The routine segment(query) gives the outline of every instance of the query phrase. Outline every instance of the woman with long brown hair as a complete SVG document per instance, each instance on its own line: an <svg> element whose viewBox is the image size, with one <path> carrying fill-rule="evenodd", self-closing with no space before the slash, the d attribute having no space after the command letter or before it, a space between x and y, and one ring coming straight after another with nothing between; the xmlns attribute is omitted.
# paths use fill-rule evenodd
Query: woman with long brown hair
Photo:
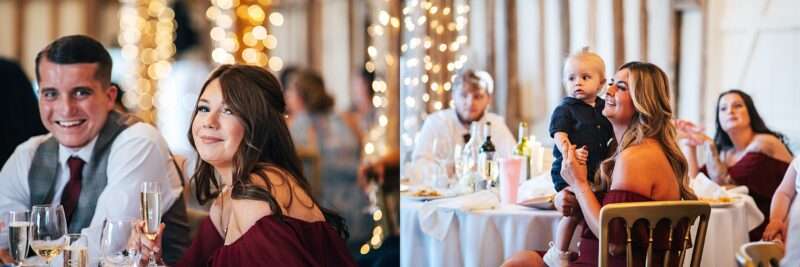
<svg viewBox="0 0 800 267"><path fill-rule="evenodd" d="M177 266L355 266L354 262L344 246L347 233L341 217L322 208L310 192L310 186L303 173L284 119L286 107L279 82L272 74L259 67L240 65L222 65L211 74L204 85L194 113L189 138L202 160L198 165L192 179L197 189L196 196L201 203L213 201L209 217L201 223L193 243ZM154 244L145 240L143 255L161 251Z"/></svg>
<svg viewBox="0 0 800 267"><path fill-rule="evenodd" d="M582 214L586 225L581 236L580 256L568 266L597 266L598 254L599 214L602 206L611 203L692 199L697 199L688 186L687 163L678 146L675 126L671 122L672 111L670 104L668 80L666 74L654 64L639 62L629 62L620 67L608 89L603 115L607 117L612 125L616 141L614 153L600 164L599 178L603 186L601 197L596 196L588 180L587 166L576 160L574 144L565 153L561 174L571 187L574 194L563 190L559 193L562 200L557 207L563 213L571 215ZM539 266L544 264L538 254L531 252L521 252L505 262L506 266L534 265ZM665 254L666 231L658 226L655 239L659 247L653 251L656 263ZM609 266L626 266L624 252L617 250L610 258ZM636 266L643 265L646 251L644 247L634 247L633 256ZM625 236L611 235L611 243L623 247ZM676 241L671 246L682 245ZM663 236L658 235L663 230Z"/></svg>

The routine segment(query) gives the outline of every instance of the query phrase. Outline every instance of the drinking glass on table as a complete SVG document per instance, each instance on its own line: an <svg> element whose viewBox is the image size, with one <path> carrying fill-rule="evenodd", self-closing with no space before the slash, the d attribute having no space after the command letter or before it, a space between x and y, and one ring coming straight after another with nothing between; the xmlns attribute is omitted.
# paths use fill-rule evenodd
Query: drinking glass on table
<svg viewBox="0 0 800 267"><path fill-rule="evenodd" d="M29 231L31 223L30 224L29 212L26 210L17 210L15 211L9 211L6 217L5 223L8 227L9 241L9 252L14 261L14 266L20 266L24 259L25 259L28 252L29 242Z"/></svg>
<svg viewBox="0 0 800 267"><path fill-rule="evenodd" d="M147 239L153 241L157 238L160 222L160 211L159 207L160 193L159 185L154 182L144 182L141 187L141 191L140 195L142 220L144 221L144 234ZM155 258L150 255L148 266L156 266Z"/></svg>
<svg viewBox="0 0 800 267"><path fill-rule="evenodd" d="M451 174L452 161L454 157L453 154L454 151L450 144L449 140L445 138L434 138L432 145L434 159L438 168L433 172L437 187L448 187L450 183L450 178L455 176Z"/></svg>
<svg viewBox="0 0 800 267"><path fill-rule="evenodd" d="M88 264L88 241L86 236L82 234L68 234L68 242L66 247L63 252L63 259L64 267L86 267Z"/></svg>
<svg viewBox="0 0 800 267"><path fill-rule="evenodd" d="M53 258L61 254L67 243L67 225L63 206L59 205L56 208L49 205L37 205L32 207L31 216L30 241L30 248L44 260L49 265Z"/></svg>
<svg viewBox="0 0 800 267"><path fill-rule="evenodd" d="M139 240L133 234L136 221L132 219L123 219L121 220L106 220L103 225L103 229L101 235L101 243L100 245L102 266L106 267L113 266L136 266L140 259L140 254L138 250L138 244Z"/></svg>

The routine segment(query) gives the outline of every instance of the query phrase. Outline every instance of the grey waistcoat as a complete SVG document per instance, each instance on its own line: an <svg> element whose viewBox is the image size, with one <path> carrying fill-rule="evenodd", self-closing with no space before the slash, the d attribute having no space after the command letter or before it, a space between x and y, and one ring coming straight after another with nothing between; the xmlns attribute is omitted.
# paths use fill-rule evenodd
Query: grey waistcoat
<svg viewBox="0 0 800 267"><path fill-rule="evenodd" d="M119 134L137 121L132 117L114 112L110 112L104 126L100 131L91 156L83 170L79 200L68 226L70 233L77 233L90 225L95 211L97 199L107 185L107 168L111 147L113 142ZM56 180L61 169L58 160L59 143L54 137L50 137L37 148L32 161L28 177L31 205L48 205L54 202L53 198L56 191ZM181 193L179 197L161 219L165 224L164 235L162 239L163 256L166 263L173 263L179 259L190 240L188 235L189 231L184 200Z"/></svg>

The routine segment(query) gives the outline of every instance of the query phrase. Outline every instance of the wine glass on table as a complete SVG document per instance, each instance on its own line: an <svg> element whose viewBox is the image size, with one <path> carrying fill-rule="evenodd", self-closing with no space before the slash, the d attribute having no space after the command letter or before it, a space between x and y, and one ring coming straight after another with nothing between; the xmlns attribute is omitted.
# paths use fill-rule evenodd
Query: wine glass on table
<svg viewBox="0 0 800 267"><path fill-rule="evenodd" d="M436 163L435 180L434 185L437 187L447 188L451 182L450 179L454 175L451 175L451 170L453 158L453 148L450 144L449 140L445 138L434 138L433 143L432 141L433 156Z"/></svg>
<svg viewBox="0 0 800 267"><path fill-rule="evenodd" d="M122 219L120 220L108 220L104 221L103 228L101 235L101 243L100 245L102 266L106 267L113 266L113 267L120 266L126 267L131 266L136 266L141 257L138 248L139 238L134 235L136 221L133 219Z"/></svg>
<svg viewBox="0 0 800 267"><path fill-rule="evenodd" d="M27 255L29 244L29 231L31 223L30 224L29 212L26 210L13 210L8 212L5 223L8 227L9 241L9 250L10 254L14 260L14 266L20 266Z"/></svg>
<svg viewBox="0 0 800 267"><path fill-rule="evenodd" d="M61 254L62 250L66 247L68 239L67 234L67 224L63 206L59 205L55 207L48 205L37 205L32 207L31 216L30 241L30 248L44 260L49 265L53 258Z"/></svg>
<svg viewBox="0 0 800 267"><path fill-rule="evenodd" d="M157 236L161 219L160 216L160 189L158 184L154 182L144 182L141 187L140 195L142 220L144 221L144 235L148 240L153 241L157 238ZM154 256L150 254L148 266L157 266Z"/></svg>

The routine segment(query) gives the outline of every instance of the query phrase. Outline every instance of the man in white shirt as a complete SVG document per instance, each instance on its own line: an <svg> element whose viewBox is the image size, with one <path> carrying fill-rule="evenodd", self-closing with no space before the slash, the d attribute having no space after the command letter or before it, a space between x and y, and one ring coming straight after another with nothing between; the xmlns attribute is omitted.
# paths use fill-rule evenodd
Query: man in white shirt
<svg viewBox="0 0 800 267"><path fill-rule="evenodd" d="M160 208L166 228L164 238L165 256L179 257L189 241L185 205L181 196L182 187L165 142L156 129L129 116L112 111L118 89L110 83L111 59L104 47L97 41L85 36L74 35L60 38L43 49L36 57L36 75L39 86L39 106L42 122L50 133L34 137L18 146L0 172L0 215L12 210L30 210L32 205L63 205L70 233L82 232L88 236L90 262L94 262L99 255L100 233L104 219L141 219L139 199L140 187L144 181L157 182L160 188ZM9 263L7 228L3 226L0 230L0 260Z"/></svg>
<svg viewBox="0 0 800 267"><path fill-rule="evenodd" d="M412 157L416 164L423 162L431 162L435 161L433 141L437 142L435 149L444 149L449 150L447 154L452 155L456 145L464 145L468 140L470 124L475 121L483 125L487 122L491 122L491 138L496 150L496 158L507 157L511 155L516 142L504 119L496 114L486 111L492 99L493 82L489 74L482 71L467 70L457 76L454 83L452 94L455 107L443 110L430 114L426 119L416 139Z"/></svg>

